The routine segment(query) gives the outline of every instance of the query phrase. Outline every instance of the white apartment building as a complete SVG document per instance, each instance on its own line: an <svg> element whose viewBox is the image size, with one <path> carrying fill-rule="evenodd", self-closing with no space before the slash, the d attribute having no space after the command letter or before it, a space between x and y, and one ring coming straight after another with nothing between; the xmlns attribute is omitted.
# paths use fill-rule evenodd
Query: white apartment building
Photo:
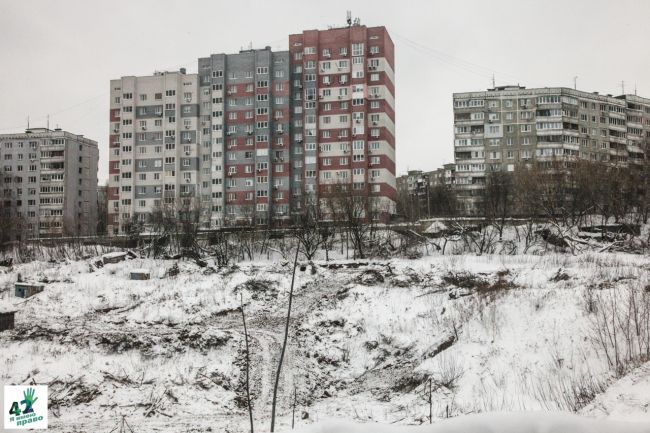
<svg viewBox="0 0 650 433"><path fill-rule="evenodd" d="M167 206L179 209L183 207L193 207L200 198L199 170L201 153L199 146L199 107L198 78L196 74L186 74L182 68L179 72L161 72L142 77L128 76L111 81L110 111L108 213L108 234L117 234L123 226L135 218L145 223L154 209Z"/></svg>
<svg viewBox="0 0 650 433"><path fill-rule="evenodd" d="M94 235L96 231L97 213L97 183L98 149L97 142L60 129L32 128L23 133L0 135L0 160L2 164L2 206L6 216L14 218L12 226L12 236L23 239L27 238Z"/></svg>

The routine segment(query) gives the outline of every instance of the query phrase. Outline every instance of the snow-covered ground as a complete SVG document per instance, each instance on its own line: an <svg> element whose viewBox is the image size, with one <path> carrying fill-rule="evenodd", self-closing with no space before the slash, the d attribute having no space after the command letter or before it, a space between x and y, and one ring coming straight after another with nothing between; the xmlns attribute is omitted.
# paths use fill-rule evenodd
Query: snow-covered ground
<svg viewBox="0 0 650 433"><path fill-rule="evenodd" d="M371 260L304 263L297 276L289 346L281 378L278 430L302 427L330 418L398 425L424 424L449 417L486 412L521 411L574 411L591 417L650 424L650 363L640 357L621 366L617 375L598 339L599 313L611 305L629 306L630 292L641 302L650 296L650 259L636 255L612 254L550 255L431 256L416 260ZM63 263L31 262L0 273L0 300L12 303L17 310L15 331L0 332L0 384L50 384L50 430L59 432L84 431L109 432L124 420L136 431L248 431L243 383L244 358L240 303L243 298L251 340L251 381L257 431L268 431L273 381L283 333L292 265L283 261L242 263L222 270L180 261L178 276L167 274L176 261L136 259L96 268L96 259ZM13 297L13 285L19 273L26 280L47 280L46 291L26 300ZM130 281L130 270L151 270L151 281ZM617 347L622 355L625 344L644 345L628 334Z"/></svg>

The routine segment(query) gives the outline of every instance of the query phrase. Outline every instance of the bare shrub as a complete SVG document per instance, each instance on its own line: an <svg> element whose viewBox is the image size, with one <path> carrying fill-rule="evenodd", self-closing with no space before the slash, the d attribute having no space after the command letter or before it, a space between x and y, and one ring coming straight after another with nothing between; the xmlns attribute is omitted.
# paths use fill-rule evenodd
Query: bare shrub
<svg viewBox="0 0 650 433"><path fill-rule="evenodd" d="M605 357L609 366L617 376L622 376L637 365L650 359L650 293L638 287L630 287L626 289L616 289L604 290L593 294L592 302L595 312L591 316L591 322L592 340L595 346Z"/></svg>
<svg viewBox="0 0 650 433"><path fill-rule="evenodd" d="M560 410L565 411L577 412L584 407L593 401L597 395L605 391L608 385L606 380L598 377L590 372L586 372L581 374L577 373L570 375L558 369L553 371L546 375L537 378L529 383L529 389L531 394L545 410L554 411Z"/></svg>
<svg viewBox="0 0 650 433"><path fill-rule="evenodd" d="M465 373L464 367L458 356L445 352L443 352L435 358L435 371L432 375L432 380L437 388L444 387L451 391L457 388L458 383Z"/></svg>

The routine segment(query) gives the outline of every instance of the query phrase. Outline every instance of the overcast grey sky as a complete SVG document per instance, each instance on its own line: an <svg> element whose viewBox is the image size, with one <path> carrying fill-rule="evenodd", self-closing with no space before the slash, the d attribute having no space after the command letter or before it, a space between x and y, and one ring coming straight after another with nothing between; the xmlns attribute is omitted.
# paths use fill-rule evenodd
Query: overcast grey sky
<svg viewBox="0 0 650 433"><path fill-rule="evenodd" d="M252 42L254 48L270 45L275 49L287 49L289 34L308 29L325 29L329 25L343 25L347 8L364 24L386 26L396 46L396 119L397 174L413 169L433 169L453 159L453 131L452 92L487 89L494 73L497 85L518 83L530 87L572 86L576 75L579 89L619 95L624 80L626 92L650 97L650 0L546 0L348 1L275 0L271 1L114 0L110 1L72 0L0 0L0 133L23 131L29 114L32 126L46 126L46 114L50 113L50 124L98 140L100 148L100 183L107 179L109 80L125 75L145 75L157 70L185 68L196 73L197 58L219 52L235 52Z"/></svg>

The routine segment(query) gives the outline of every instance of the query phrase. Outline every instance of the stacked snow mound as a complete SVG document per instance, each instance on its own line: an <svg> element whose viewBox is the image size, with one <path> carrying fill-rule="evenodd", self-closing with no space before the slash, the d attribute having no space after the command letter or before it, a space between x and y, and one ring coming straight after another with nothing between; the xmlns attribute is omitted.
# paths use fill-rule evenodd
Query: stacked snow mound
<svg viewBox="0 0 650 433"><path fill-rule="evenodd" d="M608 421L598 419L586 418L570 414L553 412L533 412L531 413L492 413L457 417L431 425L413 427L403 426L390 426L374 424L357 424L337 422L327 422L298 430L299 433L650 433L650 423L639 423Z"/></svg>

